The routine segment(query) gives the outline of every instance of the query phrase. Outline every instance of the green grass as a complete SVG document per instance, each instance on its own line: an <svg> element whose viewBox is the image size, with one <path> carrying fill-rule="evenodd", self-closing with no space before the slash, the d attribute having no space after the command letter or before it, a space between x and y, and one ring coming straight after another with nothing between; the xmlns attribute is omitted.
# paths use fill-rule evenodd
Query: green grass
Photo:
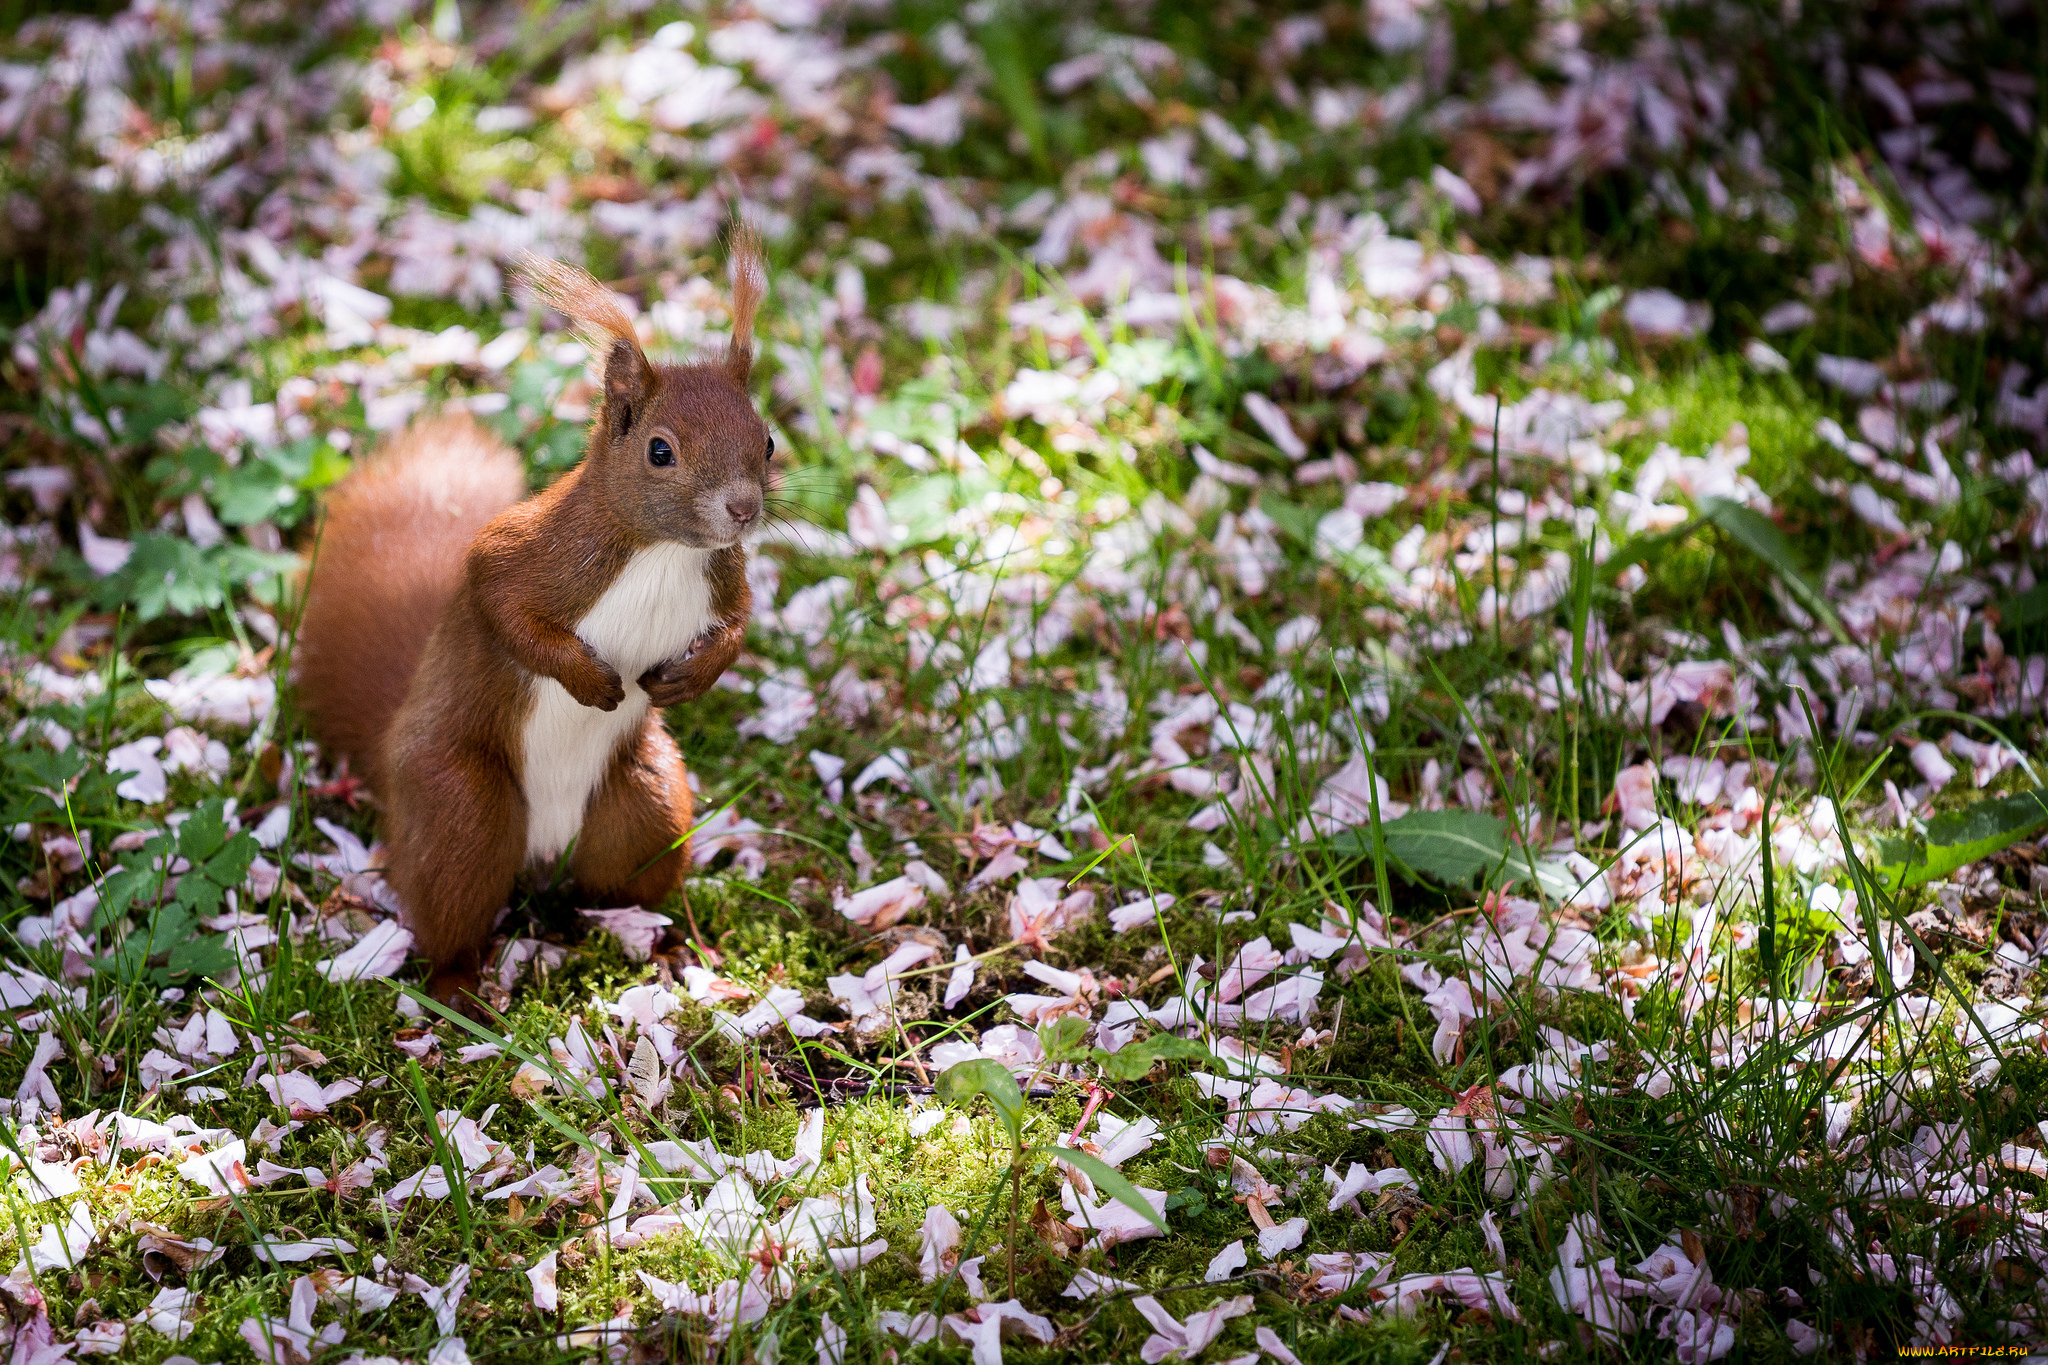
<svg viewBox="0 0 2048 1365"><path fill-rule="evenodd" d="M1930 1296L1876 1258L1920 1256L1957 1301L1956 1341L2003 1341L2038 1268L2012 1249L1983 1273L2039 1181L2000 1168L1989 1198L1878 1197L1866 1185L1912 1151L1920 1124L1953 1123L1987 1159L2007 1142L2031 1149L2047 1079L2034 1040L2004 1045L2001 1066L1957 1040L1983 1008L2001 925L2039 938L2030 842L1977 865L1959 899L1963 935L1929 887L1878 897L1856 868L1795 866L1722 888L1691 973L1646 974L1637 992L1537 987L1525 974L1439 1060L1435 1018L1400 966L1453 973L1493 892L1381 853L1365 829L1296 832L1328 773L1368 728L1391 800L1418 801L1430 763L1447 789L1469 769L1490 787L1489 810L1556 835L1599 819L1623 769L1672 754L1784 765L1771 828L1801 817L1812 797L1865 780L1846 806L1851 843L1879 831L1883 782L1921 780L1893 740L1964 728L1903 691L1858 723L1879 749L1794 744L1775 723L1747 732L1710 706L1681 704L1657 725L1618 703L1608 669L1639 688L1661 663L1726 657L1722 623L1753 645L1783 635L1778 569L1704 516L1663 539L1564 519L1533 525L1510 591L1556 552L1571 580L1550 610L1497 625L1481 613L1498 561L1459 553L1513 515L1495 494L1603 509L1662 444L1696 458L1740 424L1798 565L1840 598L1897 550L1821 483L1869 478L1815 435L1858 406L1813 379L1820 353L1892 360L1957 385L1968 425L1948 445L1963 496L1908 509L1975 571L2034 568L2021 497L1986 469L2020 440L1987 425L1994 373L2029 355L2019 313L1899 355L1901 329L1959 284L1951 265L1873 269L1828 198L1832 169L1908 224L1865 110L1819 113L1830 101L1814 29L1835 23L1860 60L1893 61L1895 37L1831 6L1662 16L1619 5L1581 15L1581 46L1603 61L1661 25L1736 55L1729 135L1516 200L1490 182L1488 160L1537 154L1536 136L1417 118L1321 125L1317 89L1352 83L1483 99L1497 63L1528 64L1547 20L1537 5L1451 6L1448 67L1380 48L1357 13L1256 4L1150 14L910 2L833 16L805 37L901 38L833 95L844 125L793 110L760 74L759 142L715 163L703 131L654 136L609 94L549 109L539 93L576 64L686 19L709 66L729 15L463 8L461 40L323 27L278 12L227 21L252 47L194 67L182 39L136 52L126 92L146 143L221 127L238 92L264 88L300 140L391 158L381 193L458 221L480 206L659 201L736 188L776 219L761 401L791 456L788 515L836 531L864 483L911 529L886 552L757 551L780 569L778 603L834 576L853 584L815 641L764 623L738 676L800 669L819 688L843 667L879 686L866 717L842 723L829 710L787 747L740 737L748 695L720 690L668 717L702 788L768 829L756 881L722 857L661 908L676 922L652 963L587 926L574 891L534 879L502 931L560 950L521 973L502 1013L476 1028L424 1015L389 981L336 985L320 927L368 921L333 879L294 867L321 817L373 839L375 806L323 788L289 689L292 563L258 550L264 527L302 551L323 492L372 442L364 378L391 344L330 352L319 322L295 301L221 357L177 353L157 379L7 370L0 461L10 471L61 464L76 485L53 518L11 485L0 652L7 962L61 978L79 997L13 1009L0 1037L0 1098L50 1031L62 1043L48 1074L69 1125L16 1136L46 1160L82 1158L98 1241L34 1282L60 1340L97 1316L132 1319L164 1287L200 1295L194 1333L130 1328L123 1359L250 1359L244 1319L279 1317L303 1274L338 1267L391 1285L472 1270L454 1334L493 1363L586 1358L628 1317L627 1359L807 1359L825 1313L849 1333L847 1359L966 1358L950 1338L923 1348L882 1334L878 1312L963 1312L958 1278L934 1287L918 1273L926 1210L944 1205L998 1299L1014 1252L1018 1296L1061 1334L1006 1342L1007 1359L1112 1359L1136 1354L1151 1330L1124 1294L1082 1302L1058 1292L1085 1265L1155 1293L1177 1317L1241 1292L1255 1301L1206 1359L1257 1350L1264 1325L1308 1362L1609 1358L1547 1280L1574 1218L1591 1218L1621 1271L1679 1241L1705 1255L1746 1359L1793 1358L1786 1320L1815 1326L1833 1355L1881 1356L1910 1341ZM1357 1103L1288 1132L1241 1136L1232 1148L1309 1221L1302 1245L1223 1286L1202 1282L1252 1217L1205 1144L1227 1135L1187 1061L1114 1084L1107 1110L1152 1119L1158 1141L1122 1168L1169 1198L1168 1233L1102 1253L1076 1254L1051 1222L1060 1180L1037 1167L1012 1205L1009 1136L985 1104L912 1136L934 1046L1012 1022L1034 958L1155 1004L1331 908L1373 903L1404 941L1323 982L1313 1023L1334 1036L1300 1045L1301 1026L1246 1026L1288 1083ZM1476 351L1477 391L1517 402L1538 390L1625 402L1609 474L1506 452L1496 472L1489 440L1426 377L1494 320L1455 287L1419 322L1389 328L1374 369L1324 384L1315 355L1224 315L1216 275L1269 289L1275 307L1312 302L1311 254L1369 210L1396 234L1505 263L1519 250L1550 255L1555 295L1495 309L1505 337ZM236 887L280 941L238 982L186 959L71 964L24 939L27 918L116 872L112 840L232 797L292 811L284 887L262 901ZM701 1317L662 1317L637 1272L704 1290L759 1263L686 1229L619 1246L605 1235L611 1189L592 1187L636 1162L664 1206L695 1209L706 1188L641 1159L645 1143L790 1157L805 1110L824 1109L823 1161L753 1190L770 1214L865 1179L888 1250L861 1269L787 1261L793 1280L762 1319L713 1342ZM150 335L174 291L204 330L233 315L215 276L151 274L195 243L262 271L187 188L94 190L75 131L0 165L0 195L43 207L0 230L17 266L0 321L22 327L67 283L129 288L119 325ZM1036 224L941 236L916 194L893 198L843 174L892 81L898 103L965 90L968 132L952 147L916 147L920 164L981 206L1101 193L1158 226L1184 324L1145 333L1094 308L1079 342L1007 318L1015 304L1070 301L1088 253L1042 264ZM651 1106L602 1064L598 1091L533 1084L628 987L675 983L694 927L743 989L788 986L835 1023L827 979L879 962L905 931L969 944L981 961L972 992L945 1009L943 971L911 976L884 1036L732 1039L687 1000L670 1019L682 1053L672 1095ZM211 1199L175 1167L84 1132L83 1116L191 1121L243 1137L286 1117L245 1074L259 1040L283 1067L366 1084L259 1155L295 1168L382 1160L370 1190L332 1193L294 1179ZM103 755L177 719L142 684L182 666L267 673L282 690L274 722L254 735L203 722L230 762L224 777L172 774L162 802L121 798ZM1338 453L1413 495L1363 529L1361 560L1396 554L1418 527L1445 573L1441 596L1412 610L1387 582L1317 553L1315 528L1341 504L1337 482L1298 485L1244 396L1283 406L1314 459ZM1526 1146L1505 1184L1441 1167L1423 1129L1382 1132L1346 1118L1404 1105L1426 1121L1548 1056L1543 1029L1611 1048L1515 1115ZM979 864L968 838L984 822L1050 826L1082 767L1100 772L1059 834L1075 857L1028 872L1098 895L1097 916L1031 949L1010 940L1006 888L964 890ZM528 457L537 486L580 450L578 423L551 416L576 366L530 350L507 374L442 365L388 378L436 403L507 391L491 422ZM476 1118L519 1159L516 1178L550 1163L581 1175L569 1197L381 1201L397 1179L449 1158L430 1115ZM1308 1256L1369 1251L1390 1258L1388 1277L1503 1268L1521 1323L1429 1296L1412 1317L1311 1289ZM1635 911L1569 910L1504 856L1500 887L1593 934L1598 972L1679 959L1698 921L1651 894ZM1219 829L1187 822L1211 799L1177 790L1151 755L1151 722L1204 692L1239 725L1192 740L1191 766L1257 790ZM874 940L847 924L853 834L893 877L912 842L955 891ZM245 378L259 402L299 375L317 379L306 430L227 459L188 424ZM1139 144L1221 114L1296 158L1278 169L1201 149L1200 186L1149 184ZM1176 63L1152 74L1147 101L1101 81L1055 89L1085 24L1158 40ZM149 1088L142 1061L198 999L235 1022L240 1047L199 1078ZM1813 903L1842 888L1934 950L1904 979L1837 960L1849 926ZM589 264L648 304L718 273L715 248L647 254L592 233ZM415 1292L350 1320L348 1353L425 1360L443 1335ZM1003 395L1024 370L1118 377L1121 386L1080 421L1008 411ZM1815 265L1849 263L1812 329L1772 339L1791 363L1767 375L1742 358L1763 312L1805 292ZM1662 286L1715 308L1701 339L1648 342L1628 330L1626 290ZM1830 661L1828 642L1782 638L1749 677L1767 721ZM2040 156L1988 177L2006 216L1983 229L2038 260ZM394 299L391 323L422 332L506 326L510 300ZM1020 1130L1026 1144L1073 1132L1089 1070L1040 1074ZM807 752L847 761L845 778L900 747L915 781L826 801ZM1273 522L1266 588L1249 592L1218 542L1257 510ZM1322 1170L1406 1168L1413 1188L1329 1211ZM1823 1026L1871 1030L1873 1054L1814 1062L1808 1026L1772 1014L1818 999ZM988 644L1051 620L1040 652L970 692L961 679ZM157 1280L142 1262L143 1237L207 1238L226 1254ZM1196 445L1265 477L1172 516L1198 486ZM99 578L72 549L83 522L139 545L121 573ZM25 680L32 660L107 686L78 702L38 702ZM302 1264L266 1265L257 1240L340 1237L355 1251ZM1438 163L1483 188L1486 209L1458 217L1421 188ZM1179 902L1154 927L1117 935L1105 913L1130 896L1170 892ZM60 1206L27 1204L15 1171L0 1243L33 1242ZM1716 210L1694 180L1673 208L1657 174L1713 165L1735 201ZM376 79L330 103L296 73L347 60ZM903 305L960 307L950 340L922 341L896 324ZM1999 65L2039 29L1989 34L1976 11L1958 14L1962 35ZM274 247L313 258L339 231L293 216ZM229 528L226 544L200 549L185 532L189 494ZM1637 839L1612 821L1576 846L1604 868ZM559 1255L560 1311L534 1308L526 1271ZM1937 810L2031 785L2018 773L1936 795ZM842 265L862 271L865 316L832 320ZM1668 783L1657 804L1689 836L1711 816ZM481 108L541 103L533 127L491 134ZM1129 705L1120 725L1093 715L1080 694L1112 680ZM1991 723L2034 759L2045 754L2031 715ZM1864 1088L1853 1122L1830 1140L1824 1101ZM941 453L928 470L881 453L873 433ZM126 413L120 441L82 436L76 414ZM1275 55L1282 19L1318 18L1319 38ZM6 39L9 60L47 63L48 31ZM1627 1358L1677 1357L1653 1329L1623 1339ZM383 238L354 278L381 291L392 277ZM66 870L43 843L92 836L85 864ZM1961 111L1932 114L1945 145L1976 136ZM1285 669L1301 691L1292 708L1259 699ZM1727 25L1771 25L1774 43L1731 44ZM1290 621L1316 619L1309 646L1282 657ZM1212 209L1244 209L1220 239L1202 230ZM492 1037L504 1054L466 1064L457 1048ZM1863 643L1894 653L1917 617ZM1508 1258L1497 1267L1480 1220L1496 1218Z"/></svg>

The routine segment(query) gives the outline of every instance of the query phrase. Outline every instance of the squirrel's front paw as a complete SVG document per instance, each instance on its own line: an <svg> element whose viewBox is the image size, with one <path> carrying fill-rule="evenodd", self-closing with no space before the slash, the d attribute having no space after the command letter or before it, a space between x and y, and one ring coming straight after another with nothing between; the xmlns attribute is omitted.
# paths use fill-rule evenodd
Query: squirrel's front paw
<svg viewBox="0 0 2048 1365"><path fill-rule="evenodd" d="M616 709L625 697L624 685L616 669L592 655L586 667L568 671L558 680L579 704L608 712Z"/></svg>
<svg viewBox="0 0 2048 1365"><path fill-rule="evenodd" d="M638 681L654 707L661 709L694 701L705 693L716 679L717 672L705 677L698 655L694 652L667 660L647 670Z"/></svg>
<svg viewBox="0 0 2048 1365"><path fill-rule="evenodd" d="M663 661L642 674L638 684L647 692L653 707L666 708L696 700L711 688L736 658L744 636L745 622L717 626L699 636L682 655Z"/></svg>

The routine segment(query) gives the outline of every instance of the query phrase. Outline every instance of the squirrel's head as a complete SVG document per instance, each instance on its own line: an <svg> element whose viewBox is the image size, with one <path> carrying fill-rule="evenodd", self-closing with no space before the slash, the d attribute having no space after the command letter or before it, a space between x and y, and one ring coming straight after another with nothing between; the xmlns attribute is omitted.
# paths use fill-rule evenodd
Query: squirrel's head
<svg viewBox="0 0 2048 1365"><path fill-rule="evenodd" d="M652 364L641 349L631 320L617 296L578 267L528 256L518 270L543 301L572 319L595 353L604 356L604 390L589 437L585 473L629 532L642 541L676 541L702 549L733 545L761 523L774 452L773 440L749 395L754 319L767 282L758 237L743 225L731 234L732 332L725 355L717 362L686 365Z"/></svg>

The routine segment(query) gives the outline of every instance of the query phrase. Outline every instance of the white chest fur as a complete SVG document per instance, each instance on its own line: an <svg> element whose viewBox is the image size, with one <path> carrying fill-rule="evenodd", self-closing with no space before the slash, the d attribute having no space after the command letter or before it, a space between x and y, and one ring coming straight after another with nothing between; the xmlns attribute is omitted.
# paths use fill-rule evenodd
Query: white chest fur
<svg viewBox="0 0 2048 1365"><path fill-rule="evenodd" d="M636 680L648 667L682 653L713 621L705 568L709 552L677 544L663 544L637 552L577 626L576 634L618 672L625 688L624 700L610 712L580 705L554 678L536 677L530 683L531 706L523 730L522 782L528 808L526 854L530 861L557 858L581 830L585 810L620 745L638 732L650 703Z"/></svg>

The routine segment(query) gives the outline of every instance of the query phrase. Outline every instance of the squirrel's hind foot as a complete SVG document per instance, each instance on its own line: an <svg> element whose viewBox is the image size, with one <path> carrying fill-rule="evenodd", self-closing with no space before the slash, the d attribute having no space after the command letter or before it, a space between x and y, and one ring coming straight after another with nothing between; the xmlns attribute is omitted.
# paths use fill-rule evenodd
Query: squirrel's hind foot
<svg viewBox="0 0 2048 1365"><path fill-rule="evenodd" d="M487 1018L486 1006L481 996L481 982L478 970L473 966L451 966L435 971L427 986L428 994L445 1006L479 1022Z"/></svg>

